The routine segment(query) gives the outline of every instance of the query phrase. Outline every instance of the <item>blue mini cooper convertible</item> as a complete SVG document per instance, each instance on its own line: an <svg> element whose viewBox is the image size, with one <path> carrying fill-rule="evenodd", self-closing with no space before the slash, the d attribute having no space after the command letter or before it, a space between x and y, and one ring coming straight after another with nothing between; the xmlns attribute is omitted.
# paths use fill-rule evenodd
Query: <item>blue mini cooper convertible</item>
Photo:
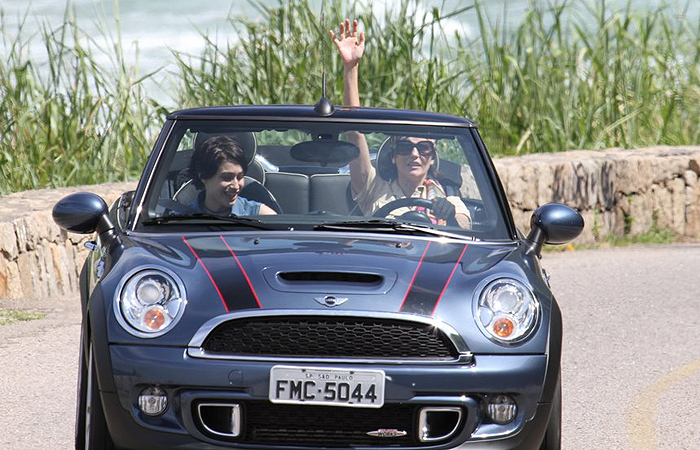
<svg viewBox="0 0 700 450"><path fill-rule="evenodd" d="M534 212L527 236L516 229L499 179L475 124L459 117L414 111L312 106L249 106L190 109L169 115L135 191L125 193L110 207L94 193L76 193L61 200L53 210L54 219L65 231L95 234L80 280L83 313L76 432L76 448L176 449L319 449L323 448L402 449L492 448L557 449L560 444L561 402L560 372L562 317L539 262L542 245L567 243L581 232L584 221L575 210L560 204L546 204Z"/></svg>

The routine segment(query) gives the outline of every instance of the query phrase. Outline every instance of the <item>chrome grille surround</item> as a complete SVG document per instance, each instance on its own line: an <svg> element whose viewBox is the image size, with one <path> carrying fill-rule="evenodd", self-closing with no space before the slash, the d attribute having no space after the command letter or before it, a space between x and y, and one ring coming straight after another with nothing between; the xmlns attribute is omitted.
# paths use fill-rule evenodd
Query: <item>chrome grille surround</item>
<svg viewBox="0 0 700 450"><path fill-rule="evenodd" d="M208 352L203 349L204 342L214 329L225 322L249 318L302 317L353 318L391 320L404 322L422 326L428 325L436 328L447 338L457 351L458 355L456 359L440 360L439 363L450 364L467 364L473 362L473 356L461 336L449 325L434 318L401 313L351 311L290 310L248 310L246 311L229 313L212 318L199 328L189 343L187 351L188 356L198 358L250 361L289 362L319 362L338 363L347 362L365 364L436 364L436 359L417 359L328 357L262 356L236 355Z"/></svg>

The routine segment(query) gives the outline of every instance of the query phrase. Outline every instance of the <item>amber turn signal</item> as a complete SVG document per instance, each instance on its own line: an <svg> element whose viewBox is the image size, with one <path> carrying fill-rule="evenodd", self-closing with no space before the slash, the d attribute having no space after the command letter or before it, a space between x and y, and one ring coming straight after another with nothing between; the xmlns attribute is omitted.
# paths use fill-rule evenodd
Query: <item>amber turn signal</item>
<svg viewBox="0 0 700 450"><path fill-rule="evenodd" d="M155 330L159 330L164 324L166 319L164 314L162 310L158 308L151 308L144 313L143 321L146 326L151 329Z"/></svg>
<svg viewBox="0 0 700 450"><path fill-rule="evenodd" d="M509 337L513 333L514 329L514 324L509 318L505 317L500 317L493 322L493 331L497 336L505 338Z"/></svg>

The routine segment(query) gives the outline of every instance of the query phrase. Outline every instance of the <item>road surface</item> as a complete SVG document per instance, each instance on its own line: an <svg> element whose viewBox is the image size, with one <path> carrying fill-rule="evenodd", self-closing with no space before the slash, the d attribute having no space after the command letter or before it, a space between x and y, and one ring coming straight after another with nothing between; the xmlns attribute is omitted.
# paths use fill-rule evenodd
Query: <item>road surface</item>
<svg viewBox="0 0 700 450"><path fill-rule="evenodd" d="M700 245L640 246L544 254L543 265L551 273L551 283L564 315L563 392L563 448L567 450L592 449L611 450L700 449L700 290ZM72 449L80 313L77 298L0 303L0 307L28 307L48 312L43 320L0 326L0 449L33 450L39 448Z"/></svg>

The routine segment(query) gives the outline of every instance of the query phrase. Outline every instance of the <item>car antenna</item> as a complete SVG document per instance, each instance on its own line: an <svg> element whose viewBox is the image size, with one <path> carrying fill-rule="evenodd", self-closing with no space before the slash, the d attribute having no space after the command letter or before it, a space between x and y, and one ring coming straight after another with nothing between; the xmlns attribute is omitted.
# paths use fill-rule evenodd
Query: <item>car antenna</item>
<svg viewBox="0 0 700 450"><path fill-rule="evenodd" d="M326 96L326 72L327 50L327 39L324 39L323 52L322 58L323 60L322 87L322 95L318 102L314 105L314 111L318 114L324 116L329 116L334 113L335 107ZM325 26L324 5L325 2L321 2L321 23Z"/></svg>

